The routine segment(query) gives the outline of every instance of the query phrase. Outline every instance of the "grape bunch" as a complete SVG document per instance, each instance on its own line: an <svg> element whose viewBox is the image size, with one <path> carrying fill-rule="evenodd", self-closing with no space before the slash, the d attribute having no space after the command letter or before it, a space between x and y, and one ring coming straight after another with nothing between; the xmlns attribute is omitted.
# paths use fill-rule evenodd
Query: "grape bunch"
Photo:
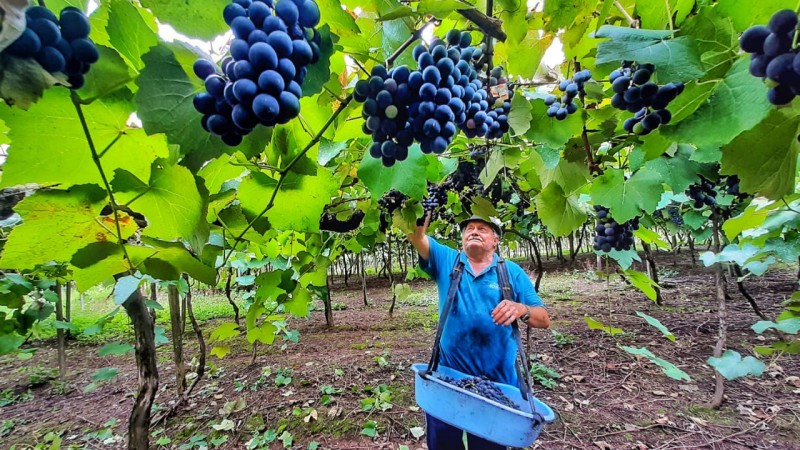
<svg viewBox="0 0 800 450"><path fill-rule="evenodd" d="M573 78L564 80L559 84L558 88L564 93L559 100L555 95L548 95L545 100L545 105L549 107L546 113L548 117L554 117L558 120L562 120L566 119L568 115L577 112L578 106L574 103L574 99L583 89L585 82L591 79L591 71L587 70L582 70L574 74Z"/></svg>
<svg viewBox="0 0 800 450"><path fill-rule="evenodd" d="M446 34L447 42L436 38L427 49L422 43L414 48L413 55L418 64L418 70L411 74L410 84L413 91L418 93L418 97L409 107L409 125L413 130L414 135L424 153L442 154L454 139L458 130L458 125L466 121L467 101L475 99L475 94L468 98L477 85L473 81L477 79L477 74L470 62L474 52L471 46L471 34L452 29Z"/></svg>
<svg viewBox="0 0 800 450"><path fill-rule="evenodd" d="M489 130L482 136L488 139L500 139L503 135L509 131L508 116L511 109L511 100L514 94L513 90L508 90L509 97L507 99L497 98L493 96L492 91L493 87L507 84L508 80L503 77L503 69L500 65L492 69L488 83L488 92L487 99L489 108L486 114L489 119Z"/></svg>
<svg viewBox="0 0 800 450"><path fill-rule="evenodd" d="M202 58L194 63L194 73L205 82L206 91L194 96L194 106L203 116L201 123L205 130L221 138L226 145L235 146L259 124L269 127L285 123L298 116L300 109L301 86L307 74L309 64L315 63L319 58L320 34L315 28L320 19L319 8L313 0L235 0L224 8L223 17L235 36L230 46L231 55L222 61L222 73L218 73L216 64Z"/></svg>
<svg viewBox="0 0 800 450"><path fill-rule="evenodd" d="M358 228L362 222L365 216L364 212L360 210L356 210L347 220L338 220L335 213L324 213L320 219L320 230L330 231L340 233L344 233L352 231Z"/></svg>
<svg viewBox="0 0 800 450"><path fill-rule="evenodd" d="M2 53L21 58L34 58L44 70L50 73L65 73L71 89L80 89L84 84L84 77L91 65L98 61L100 55L93 41L89 39L90 23L84 12L75 7L68 6L61 10L58 18L47 7L33 6L25 10L26 28L19 37L6 48Z"/></svg>
<svg viewBox="0 0 800 450"><path fill-rule="evenodd" d="M386 193L378 200L378 204L381 209L380 222L379 230L382 232L386 231L391 223L391 218L394 212L402 207L408 198L406 195L396 190L393 189Z"/></svg>
<svg viewBox="0 0 800 450"><path fill-rule="evenodd" d="M437 218L439 211L447 202L447 192L439 186L435 184L429 184L427 188L428 196L421 201L421 205L423 206L424 216L430 213L432 221Z"/></svg>
<svg viewBox="0 0 800 450"><path fill-rule="evenodd" d="M491 381L485 376L464 378L456 380L450 377L442 376L441 380L448 383L503 405L513 408L517 408L517 405L510 399Z"/></svg>
<svg viewBox="0 0 800 450"><path fill-rule="evenodd" d="M666 210L672 223L679 227L683 226L684 222L682 216L678 207L676 206L667 206Z"/></svg>
<svg viewBox="0 0 800 450"><path fill-rule="evenodd" d="M621 68L613 71L609 78L612 83L612 88L615 93L612 98L611 105L618 109L635 113L634 117L627 119L622 126L627 132L641 135L645 135L655 130L661 125L666 125L671 121L672 115L670 111L666 109L670 102L676 98L684 89L684 84L671 82L659 87L651 78L655 70L655 66L648 64L637 65L625 62Z"/></svg>
<svg viewBox="0 0 800 450"><path fill-rule="evenodd" d="M712 206L716 205L716 198L718 194L713 183L706 179L701 177L701 182L691 185L687 190L687 194L693 202L694 208L699 209L705 206Z"/></svg>
<svg viewBox="0 0 800 450"><path fill-rule="evenodd" d="M742 200L748 197L748 194L740 191L740 181L737 175L731 175L726 177L724 185L725 192L729 195L735 196L738 200Z"/></svg>
<svg viewBox="0 0 800 450"><path fill-rule="evenodd" d="M639 221L638 217L621 224L613 220L610 215L608 209L602 206L597 205L593 206L597 214L598 222L595 229L596 235L594 239L594 250L608 253L613 250L621 251L630 249L633 244L633 231L638 229L639 225Z"/></svg>
<svg viewBox="0 0 800 450"><path fill-rule="evenodd" d="M476 188L483 191L483 185L480 180L479 173L483 166L466 160L460 160L455 171L452 173L442 182L441 187L446 190L458 193L468 189L472 189Z"/></svg>
<svg viewBox="0 0 800 450"><path fill-rule="evenodd" d="M785 105L792 101L794 97L800 93L800 54L795 46L795 34L798 23L798 17L794 11L786 9L774 13L767 26L759 25L753 26L744 31L740 39L740 46L743 51L751 54L750 73L756 77L769 79L771 86L767 94L768 100L774 105Z"/></svg>
<svg viewBox="0 0 800 450"><path fill-rule="evenodd" d="M402 161L407 158L409 146L413 144L414 138L413 130L407 127L408 115L408 109L413 97L409 81L411 72L405 65L387 71L383 65L377 65L372 68L371 77L367 80L360 80L356 83L354 93L354 100L364 104L362 110L362 116L365 121L362 127L363 132L372 136L372 143L368 151L373 158L382 159L382 164L387 167L392 166L397 161Z"/></svg>

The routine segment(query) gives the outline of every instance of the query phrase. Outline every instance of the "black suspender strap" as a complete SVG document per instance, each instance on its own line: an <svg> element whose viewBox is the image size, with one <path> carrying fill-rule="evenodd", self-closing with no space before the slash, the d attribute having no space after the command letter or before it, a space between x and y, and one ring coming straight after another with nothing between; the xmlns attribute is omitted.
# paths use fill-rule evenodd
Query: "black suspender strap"
<svg viewBox="0 0 800 450"><path fill-rule="evenodd" d="M459 252L456 257L456 261L450 275L450 285L440 319L430 361L424 375L434 372L437 368L439 363L440 341L446 321L450 312L455 306L458 287L461 277L463 273L464 265L460 258L461 253Z"/></svg>

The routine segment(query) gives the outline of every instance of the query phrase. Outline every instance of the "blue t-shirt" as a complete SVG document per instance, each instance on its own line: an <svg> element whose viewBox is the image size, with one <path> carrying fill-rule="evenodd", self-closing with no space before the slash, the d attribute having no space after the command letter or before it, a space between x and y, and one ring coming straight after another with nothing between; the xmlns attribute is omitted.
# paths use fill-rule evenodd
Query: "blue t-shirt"
<svg viewBox="0 0 800 450"><path fill-rule="evenodd" d="M513 385L518 385L515 363L518 352L511 326L496 325L490 314L502 299L497 275L498 255L494 255L491 265L478 274L474 274L465 254L460 252L460 259L464 264L464 270L458 287L456 299L448 317L441 338L440 364L474 376L486 375L491 380ZM441 318L450 284L450 276L459 252L429 237L430 256L428 261L421 260L421 266L437 283L439 295L439 312ZM515 301L531 306L544 306L527 274L516 263L506 260L510 283L514 293Z"/></svg>

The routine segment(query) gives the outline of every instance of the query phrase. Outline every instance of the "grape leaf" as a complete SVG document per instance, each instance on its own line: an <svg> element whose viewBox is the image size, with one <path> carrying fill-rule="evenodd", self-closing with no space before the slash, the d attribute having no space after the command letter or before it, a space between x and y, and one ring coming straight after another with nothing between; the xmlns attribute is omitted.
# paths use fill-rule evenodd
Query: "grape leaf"
<svg viewBox="0 0 800 450"><path fill-rule="evenodd" d="M590 1L558 0L544 1L545 30L554 31L564 28L568 28L574 23L579 23L584 21L593 13L598 2ZM521 60L526 58L517 58Z"/></svg>
<svg viewBox="0 0 800 450"><path fill-rule="evenodd" d="M265 215L272 227L278 230L290 230L315 232L319 230L319 222L324 206L329 203L332 196L339 186L338 182L326 168L318 167L316 176L306 176L293 173L287 174L283 183L279 186L280 190L275 196L273 206ZM238 197L245 212L253 217L259 215L267 206L275 188L278 187L278 181L261 172L253 172L244 179L238 188Z"/></svg>
<svg viewBox="0 0 800 450"><path fill-rule="evenodd" d="M12 141L7 160L3 168L2 187L34 183L45 185L58 184L63 188L78 184L103 184L100 174L92 158L87 139L67 89L49 89L41 101L25 112L15 108L6 110L3 118L10 129L9 135ZM100 161L107 176L111 175L115 169L123 167L137 176L149 178L151 162L157 157L169 154L166 144L160 137L148 137L139 129L128 128L126 123L135 105L120 98L94 102L82 107L97 152L102 154Z"/></svg>
<svg viewBox="0 0 800 450"><path fill-rule="evenodd" d="M566 195L561 187L556 182L552 182L534 198L538 214L542 222L548 229L552 233L557 236L564 236L577 229L586 221L587 215L581 207L577 196L571 195Z"/></svg>
<svg viewBox="0 0 800 450"><path fill-rule="evenodd" d="M624 333L623 329L610 326L607 326L600 322L590 317L586 316L585 315L584 319L588 326L592 330L602 330L612 336Z"/></svg>
<svg viewBox="0 0 800 450"><path fill-rule="evenodd" d="M111 355L112 356L120 356L134 351L134 347L128 343L108 343L99 349L98 354L99 356L103 357Z"/></svg>
<svg viewBox="0 0 800 450"><path fill-rule="evenodd" d="M725 351L721 357L710 357L706 362L715 369L728 380L733 380L747 376L753 376L757 377L761 376L766 366L763 362L752 356L747 356L744 358L737 352L729 349Z"/></svg>
<svg viewBox="0 0 800 450"><path fill-rule="evenodd" d="M742 32L751 25L760 24L766 25L769 21L773 13L782 9L790 9L794 10L796 6L796 2L792 0L762 0L758 2L742 2L738 0L719 0L715 6L721 14L731 17L737 32Z"/></svg>
<svg viewBox="0 0 800 450"><path fill-rule="evenodd" d="M134 70L118 52L109 46L100 45L96 45L100 55L98 62L91 65L91 69L85 76L84 86L76 92L84 103L90 103L113 92L120 91L128 94L129 91L126 85L134 80Z"/></svg>
<svg viewBox="0 0 800 450"><path fill-rule="evenodd" d="M640 16L642 29L660 29L665 27L671 22L675 16L673 26L680 26L681 23L691 11L694 5L694 0L670 0L666 1L641 2L636 4L636 11Z"/></svg>
<svg viewBox="0 0 800 450"><path fill-rule="evenodd" d="M760 79L751 76L748 70L749 58L742 58L733 65L721 83L717 84L711 97L689 117L675 125L670 124L660 128L664 136L677 142L694 144L698 147L718 148L727 144L744 131L751 129L765 118L772 109L766 97L766 87Z"/></svg>
<svg viewBox="0 0 800 450"><path fill-rule="evenodd" d="M145 235L169 241L181 238L190 242L195 241L195 236L199 234L199 240L205 243L208 231L205 219L207 205L198 190L195 178L189 170L184 167L176 165L167 165L162 159L153 165L149 183L145 183L123 170L118 170L112 183L117 201L144 215L148 223L144 231Z"/></svg>
<svg viewBox="0 0 800 450"><path fill-rule="evenodd" d="M241 163L239 156L241 154L236 154L232 156L228 155L223 155L218 158L213 160L208 163L198 172L198 176L204 179L206 188L211 195L219 193L224 183L238 177L244 172L245 168L240 165L234 165L234 163Z"/></svg>
<svg viewBox="0 0 800 450"><path fill-rule="evenodd" d="M554 148L562 148L572 137L581 134L583 125L580 114L571 114L565 120L559 121L553 118L547 117L546 112L548 108L542 99L531 100L532 110L532 119L530 128L525 134L526 139Z"/></svg>
<svg viewBox="0 0 800 450"><path fill-rule="evenodd" d="M650 351L646 348L637 348L625 346L620 347L627 352L639 356L644 356L651 362L661 367L663 372L669 377L676 380L680 380L691 381L690 376L673 364L661 358L657 357Z"/></svg>
<svg viewBox="0 0 800 450"><path fill-rule="evenodd" d="M109 42L129 64L138 71L143 68L142 56L147 53L150 48L158 44L157 26L151 14L137 7L132 3L126 0L111 0L110 9L106 30L109 36Z"/></svg>
<svg viewBox="0 0 800 450"><path fill-rule="evenodd" d="M745 230L752 229L761 226L767 218L770 210L764 209L759 209L754 205L750 205L739 215L729 219L724 222L722 229L729 241L733 241L737 237Z"/></svg>
<svg viewBox="0 0 800 450"><path fill-rule="evenodd" d="M689 146L681 145L675 155L671 157L665 155L647 162L644 167L657 173L662 177L663 183L671 187L674 192L683 192L692 184L698 181L698 174L701 167L700 163L693 161L689 159L692 154L692 150Z"/></svg>
<svg viewBox="0 0 800 450"><path fill-rule="evenodd" d="M525 78L533 78L545 53L550 46L554 38L553 33L545 33L540 36L540 30L530 29L522 41L516 42L509 40L505 42L497 42L495 49L496 58L500 58L495 64L503 63L506 69L507 73L521 76ZM517 57L525 54L524 58Z"/></svg>
<svg viewBox="0 0 800 450"><path fill-rule="evenodd" d="M229 2L228 0L187 0L183 1L165 0L141 0L142 5L152 11L160 22L169 24L177 31L188 36L206 40L210 40L228 30L222 15L223 10Z"/></svg>
<svg viewBox="0 0 800 450"><path fill-rule="evenodd" d="M96 285L128 270L129 266L126 262L121 248L118 243L110 242L97 242L89 244L75 253L71 260L73 275L73 279L78 290L83 292Z"/></svg>
<svg viewBox="0 0 800 450"><path fill-rule="evenodd" d="M756 333L761 334L767 330L773 328L782 332L790 334L797 334L800 330L800 318L794 318L790 319L786 319L775 322L769 321L760 321L756 323L751 327Z"/></svg>
<svg viewBox="0 0 800 450"><path fill-rule="evenodd" d="M0 258L0 268L28 269L51 261L68 262L76 252L91 242L117 242L115 222L112 216L99 216L106 203L105 193L98 188L90 186L79 186L66 191L40 191L26 198L16 206L16 211L23 217L23 223L13 229ZM133 219L124 213L120 213L120 227L123 239L130 237L138 228Z"/></svg>
<svg viewBox="0 0 800 450"><path fill-rule="evenodd" d="M0 97L8 104L26 110L41 98L45 90L58 83L66 81L62 75L53 75L42 69L40 65L31 58L18 58L3 52L0 56Z"/></svg>
<svg viewBox="0 0 800 450"><path fill-rule="evenodd" d="M409 154L407 159L390 167L383 167L381 161L372 157L367 153L362 161L357 173L359 178L369 190L371 197L376 200L391 189L395 189L414 199L419 199L423 197L427 187L426 178L418 175L426 173L427 159L416 144L409 148Z"/></svg>
<svg viewBox="0 0 800 450"><path fill-rule="evenodd" d="M800 125L800 116L795 109L772 110L768 117L758 125L734 138L732 142L722 149L721 174L739 175L741 192L753 192L771 199L776 199L794 192L796 172L797 156L800 145L796 139Z"/></svg>
<svg viewBox="0 0 800 450"><path fill-rule="evenodd" d="M673 342L677 342L675 336L671 333L667 327L662 324L659 320L644 313L640 311L636 311L636 315L644 319L647 323L656 328L669 340Z"/></svg>
<svg viewBox="0 0 800 450"><path fill-rule="evenodd" d="M650 63L656 66L659 80L680 81L686 81L698 78L704 74L703 66L694 39L688 36L683 36L669 39L670 31L643 30L605 25L594 35L599 38L612 38L598 44L596 64L600 65L610 63L618 64L620 60L633 61L640 63Z"/></svg>
<svg viewBox="0 0 800 450"><path fill-rule="evenodd" d="M317 62L308 66L308 70L307 75L301 86L302 90L304 96L309 96L321 92L324 84L328 82L331 77L331 57L334 53L332 37L331 31L328 24L317 28L320 35L320 56ZM337 8L341 11L341 7Z"/></svg>
<svg viewBox="0 0 800 450"><path fill-rule="evenodd" d="M192 255L183 243L164 242L151 238L143 237L143 246L137 246L129 245L125 247L133 263L142 273L150 275L161 280L178 280L184 272L191 277L206 284L215 285L217 275L215 269L203 263Z"/></svg>
<svg viewBox="0 0 800 450"><path fill-rule="evenodd" d="M632 284L646 295L648 299L655 301L657 297L657 293L655 289L658 285L644 273L630 269L624 272L628 279Z"/></svg>
<svg viewBox="0 0 800 450"><path fill-rule="evenodd" d="M641 210L651 214L657 205L664 190L661 184L661 179L658 173L644 169L637 171L626 182L622 169L607 170L601 177L596 178L590 189L592 204L602 205L610 209L613 217L617 222L625 222L641 214Z"/></svg>
<svg viewBox="0 0 800 450"><path fill-rule="evenodd" d="M518 94L511 100L511 110L508 116L508 123L512 131L511 136L518 136L523 135L530 129L532 118L531 107L531 103L526 99L524 95Z"/></svg>
<svg viewBox="0 0 800 450"><path fill-rule="evenodd" d="M320 15L321 19L318 28L322 28L324 25L328 25L330 31L338 36L344 36L359 35L361 31L354 18L349 11L343 9L340 2L333 0L315 0L320 10Z"/></svg>

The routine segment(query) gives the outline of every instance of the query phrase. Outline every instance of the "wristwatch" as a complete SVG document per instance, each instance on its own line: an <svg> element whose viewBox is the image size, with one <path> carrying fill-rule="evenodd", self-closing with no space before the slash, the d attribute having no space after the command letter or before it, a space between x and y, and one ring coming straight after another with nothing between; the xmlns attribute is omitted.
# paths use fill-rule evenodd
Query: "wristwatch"
<svg viewBox="0 0 800 450"><path fill-rule="evenodd" d="M530 308L526 306L525 305L526 311L526 313L518 319L524 323L528 323L528 321L530 317Z"/></svg>

